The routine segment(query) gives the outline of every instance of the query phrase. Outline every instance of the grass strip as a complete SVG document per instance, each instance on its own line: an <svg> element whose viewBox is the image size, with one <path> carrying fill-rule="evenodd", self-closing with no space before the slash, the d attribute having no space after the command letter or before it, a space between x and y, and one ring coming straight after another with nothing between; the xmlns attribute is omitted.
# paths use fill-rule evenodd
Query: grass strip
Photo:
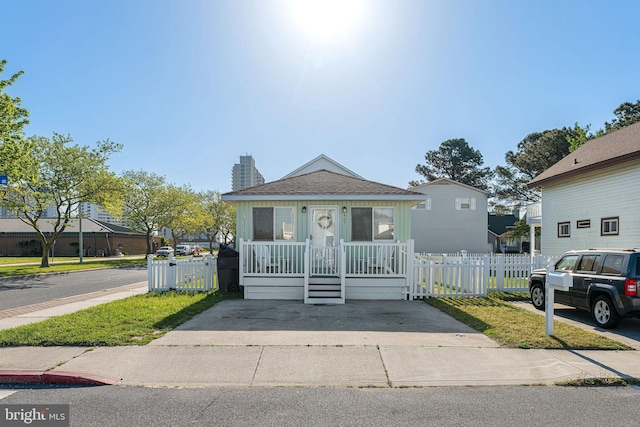
<svg viewBox="0 0 640 427"><path fill-rule="evenodd" d="M613 387L618 386L622 387L631 386L636 386L640 385L640 379L636 378L619 378L615 377L607 378L586 378L556 382L556 386L581 387Z"/></svg>
<svg viewBox="0 0 640 427"><path fill-rule="evenodd" d="M113 346L144 345L159 337L224 299L237 298L237 294L222 294L215 291L205 292L168 291L143 294L103 304L69 314L51 318L43 321L0 331L0 347L29 346Z"/></svg>
<svg viewBox="0 0 640 427"><path fill-rule="evenodd" d="M30 275L48 273L54 273L86 270L127 266L138 265L143 265L147 263L146 258L126 259L103 261L95 261L79 263L52 264L46 268L42 268L38 265L3 266L0 266L0 277L6 277Z"/></svg>
<svg viewBox="0 0 640 427"><path fill-rule="evenodd" d="M450 315L465 324L495 340L503 347L529 349L562 349L585 350L633 350L629 346L610 339L558 321L554 321L554 336L547 336L545 332L545 317L507 303L513 300L529 300L526 295L511 294L499 292L489 292L487 297L463 298L458 297L438 298L427 299L427 303Z"/></svg>

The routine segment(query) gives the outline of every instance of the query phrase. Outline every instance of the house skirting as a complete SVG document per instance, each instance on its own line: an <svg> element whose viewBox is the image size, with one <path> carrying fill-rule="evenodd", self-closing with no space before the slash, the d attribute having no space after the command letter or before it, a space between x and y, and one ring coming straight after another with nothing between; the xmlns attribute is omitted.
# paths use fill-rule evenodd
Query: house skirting
<svg viewBox="0 0 640 427"><path fill-rule="evenodd" d="M392 278L374 278L346 278L345 293L347 300L399 300L406 299L406 279L402 277ZM304 300L304 279L300 277L293 278L277 277L270 278L264 277L244 277L244 299L253 299Z"/></svg>

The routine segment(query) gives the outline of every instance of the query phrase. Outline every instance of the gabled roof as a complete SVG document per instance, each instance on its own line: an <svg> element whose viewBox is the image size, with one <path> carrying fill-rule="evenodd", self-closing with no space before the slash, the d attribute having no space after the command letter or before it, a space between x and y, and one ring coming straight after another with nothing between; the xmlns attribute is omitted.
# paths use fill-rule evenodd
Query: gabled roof
<svg viewBox="0 0 640 427"><path fill-rule="evenodd" d="M421 201L425 196L419 193L334 172L325 170L321 170L305 174L294 176L228 193L222 194L222 200L228 201L275 200L341 200L345 199L356 200L400 200Z"/></svg>
<svg viewBox="0 0 640 427"><path fill-rule="evenodd" d="M361 176L350 170L334 160L323 154L322 154L317 157L291 172L282 178L287 178L312 172L320 170L327 170L358 178L362 178Z"/></svg>
<svg viewBox="0 0 640 427"><path fill-rule="evenodd" d="M107 233L130 234L139 234L128 228L88 218L83 218L82 225L83 233ZM18 218L0 218L0 228L3 232L12 233L36 233L33 228ZM57 220L54 218L41 218L38 222L39 229L46 233L53 232L53 223ZM72 218L69 223L65 228L64 234L71 233L79 233L79 222L77 218Z"/></svg>
<svg viewBox="0 0 640 427"><path fill-rule="evenodd" d="M413 191L422 192L424 190L428 189L429 186L438 185L455 185L476 191L483 194L488 195L488 192L466 184L461 183L457 181L447 178L443 177L420 185L412 188Z"/></svg>
<svg viewBox="0 0 640 427"><path fill-rule="evenodd" d="M541 187L548 183L578 175L587 172L617 165L633 160L640 159L640 122L603 136L589 141L562 159L532 180L527 184L529 188Z"/></svg>
<svg viewBox="0 0 640 427"><path fill-rule="evenodd" d="M518 219L515 215L511 214L503 215L497 215L493 213L488 213L488 225L489 231L499 236L507 231L514 226Z"/></svg>

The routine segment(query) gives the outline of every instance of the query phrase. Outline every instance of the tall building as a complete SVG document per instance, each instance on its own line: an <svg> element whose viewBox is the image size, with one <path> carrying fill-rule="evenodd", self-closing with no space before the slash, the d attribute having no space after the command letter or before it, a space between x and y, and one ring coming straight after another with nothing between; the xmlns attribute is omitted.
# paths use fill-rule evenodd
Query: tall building
<svg viewBox="0 0 640 427"><path fill-rule="evenodd" d="M79 211L81 215L85 218L89 218L94 219L99 221L117 225L122 225L123 223L122 219L117 220L103 210L100 205L95 204L91 203L84 202L80 204Z"/></svg>
<svg viewBox="0 0 640 427"><path fill-rule="evenodd" d="M265 183L264 178L255 166L255 162L251 155L246 155L244 156L240 156L240 162L234 165L232 171L232 191L240 190L249 187Z"/></svg>

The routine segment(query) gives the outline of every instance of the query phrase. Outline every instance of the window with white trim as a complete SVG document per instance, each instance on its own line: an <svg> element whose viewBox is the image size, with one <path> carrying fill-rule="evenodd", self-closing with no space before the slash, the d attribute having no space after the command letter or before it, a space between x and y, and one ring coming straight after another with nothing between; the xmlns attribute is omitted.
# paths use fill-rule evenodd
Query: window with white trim
<svg viewBox="0 0 640 427"><path fill-rule="evenodd" d="M476 198L465 198L457 197L455 200L455 209L458 210L476 210Z"/></svg>
<svg viewBox="0 0 640 427"><path fill-rule="evenodd" d="M371 241L394 240L394 208L351 207L351 213L352 241Z"/></svg>
<svg viewBox="0 0 640 427"><path fill-rule="evenodd" d="M295 240L295 208L291 207L255 207L253 210L253 239L259 241Z"/></svg>
<svg viewBox="0 0 640 427"><path fill-rule="evenodd" d="M413 210L431 210L431 198L426 198L424 201L412 207Z"/></svg>
<svg viewBox="0 0 640 427"><path fill-rule="evenodd" d="M601 218L601 235L619 235L619 217L611 217L609 218Z"/></svg>
<svg viewBox="0 0 640 427"><path fill-rule="evenodd" d="M566 237L570 237L570 222L560 222L562 223L558 223L558 237L561 238Z"/></svg>

